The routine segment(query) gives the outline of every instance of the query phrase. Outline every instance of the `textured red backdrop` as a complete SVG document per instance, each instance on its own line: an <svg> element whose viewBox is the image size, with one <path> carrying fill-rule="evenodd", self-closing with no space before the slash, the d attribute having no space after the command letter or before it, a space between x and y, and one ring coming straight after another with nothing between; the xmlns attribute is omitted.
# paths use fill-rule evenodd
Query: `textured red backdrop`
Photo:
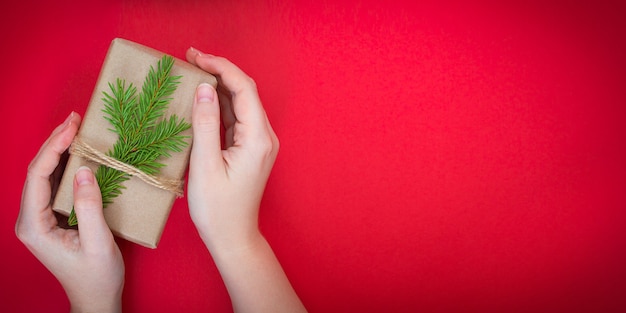
<svg viewBox="0 0 626 313"><path fill-rule="evenodd" d="M72 110L84 113L110 40L121 36L182 58L189 45L230 58L255 79L271 121L281 141L281 149L261 207L261 226L302 300L311 312L614 312L626 310L626 28L621 5L595 1L541 1L416 4L412 1L312 1L308 4L287 1L127 1L50 4L23 1L3 5L0 102L1 132L4 136L2 200L8 201L0 212L2 312L65 312L69 305L57 280L17 241L13 230L27 165L50 132ZM190 221L184 198L175 204L158 249L150 250L118 239L127 268L124 309L131 312L230 312L229 298L212 261Z"/></svg>

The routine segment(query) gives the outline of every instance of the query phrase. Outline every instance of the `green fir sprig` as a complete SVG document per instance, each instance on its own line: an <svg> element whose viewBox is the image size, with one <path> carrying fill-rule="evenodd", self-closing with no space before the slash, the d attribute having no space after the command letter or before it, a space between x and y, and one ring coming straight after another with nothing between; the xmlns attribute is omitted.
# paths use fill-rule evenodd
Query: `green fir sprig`
<svg viewBox="0 0 626 313"><path fill-rule="evenodd" d="M192 126L182 118L172 115L168 118L162 118L171 99L170 97L176 89L182 76L170 76L174 60L171 56L165 55L158 63L156 71L152 66L143 84L141 92L138 96L136 88L132 83L127 86L125 80L117 78L115 85L109 83L111 94L103 91L105 107L102 111L106 114L104 118L113 126L110 130L118 134L118 139L112 149L105 154L120 161L133 166L146 173L152 175L158 174L160 169L165 166L159 159L170 157L170 152L179 152L188 144L184 139L189 137L179 134ZM120 195L125 187L122 183L130 178L129 174L102 165L96 170L95 177L101 189L103 208L112 203L114 198ZM68 224L72 226L78 224L73 208L68 219Z"/></svg>

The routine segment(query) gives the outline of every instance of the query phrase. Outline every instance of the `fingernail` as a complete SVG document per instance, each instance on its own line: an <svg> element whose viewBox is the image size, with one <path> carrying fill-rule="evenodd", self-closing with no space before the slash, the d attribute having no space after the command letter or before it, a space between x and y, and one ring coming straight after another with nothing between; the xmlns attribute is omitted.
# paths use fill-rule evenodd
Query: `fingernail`
<svg viewBox="0 0 626 313"><path fill-rule="evenodd" d="M191 46L190 45L190 50L195 54L199 56L202 55L202 52L195 48Z"/></svg>
<svg viewBox="0 0 626 313"><path fill-rule="evenodd" d="M89 185L94 183L94 176L92 170L88 167L84 166L80 166L75 175L75 178L78 185L85 185L89 184Z"/></svg>
<svg viewBox="0 0 626 313"><path fill-rule="evenodd" d="M201 83L197 88L196 96L198 104L199 103L209 103L213 102L215 90L214 89L210 84L206 83Z"/></svg>
<svg viewBox="0 0 626 313"><path fill-rule="evenodd" d="M73 117L74 113L74 112L73 110L63 123L63 129L67 128L70 124L71 126L71 121Z"/></svg>
<svg viewBox="0 0 626 313"><path fill-rule="evenodd" d="M194 48L195 47L190 46L190 50L195 54L200 57L213 57L213 55L206 53L203 52L198 49Z"/></svg>

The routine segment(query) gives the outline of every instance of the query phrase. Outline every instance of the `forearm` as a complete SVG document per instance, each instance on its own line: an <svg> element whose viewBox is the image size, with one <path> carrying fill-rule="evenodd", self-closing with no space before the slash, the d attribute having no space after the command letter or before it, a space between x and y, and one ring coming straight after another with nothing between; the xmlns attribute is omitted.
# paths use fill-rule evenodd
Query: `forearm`
<svg viewBox="0 0 626 313"><path fill-rule="evenodd" d="M258 212L265 185L279 149L278 139L269 122L262 105L254 81L237 67L226 59L202 53L195 49L189 49L186 56L189 62L218 77L220 86L228 92L218 97L215 89L206 84L198 85L192 114L193 134L193 146L190 158L188 198L191 217L199 233L213 257L227 288L236 312L302 312L306 311L289 282L271 248L258 229ZM220 136L221 124L226 129L223 145Z"/></svg>
<svg viewBox="0 0 626 313"><path fill-rule="evenodd" d="M292 287L270 246L263 236L257 232L255 236L250 236L246 244L232 247L213 245L209 248L227 288L233 304L234 311L239 313L244 312L307 312Z"/></svg>

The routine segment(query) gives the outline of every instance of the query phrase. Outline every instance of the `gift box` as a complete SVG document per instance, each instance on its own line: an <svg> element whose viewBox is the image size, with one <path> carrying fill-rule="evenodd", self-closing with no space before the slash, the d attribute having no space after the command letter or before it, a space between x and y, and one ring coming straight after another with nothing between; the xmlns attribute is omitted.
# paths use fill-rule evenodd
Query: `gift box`
<svg viewBox="0 0 626 313"><path fill-rule="evenodd" d="M110 151L120 136L115 132L111 122L105 118L105 93L112 94L112 89L120 79L128 86L132 83L140 94L148 73L156 68L164 53L127 40L117 38L112 41L82 123L75 140L83 142L91 149L104 153ZM177 195L170 190L160 189L138 177L142 175L132 175L129 179L123 182L121 192L104 209L104 217L113 234L125 239L150 248L156 248ZM173 114L191 124L191 115L196 87L202 83L209 83L215 87L218 83L215 77L184 61L175 58L171 69L170 76L179 76L175 91L168 97L170 101L163 115L166 119ZM71 152L53 203L53 209L61 214L69 216L73 208L73 183L74 175L80 166L88 166L95 172L101 163L75 153ZM186 129L180 135L185 137L186 145L178 152L170 152L168 157L163 157L157 160L165 166L158 169L159 173L152 176L163 181L182 181L188 164L191 142L191 129Z"/></svg>

